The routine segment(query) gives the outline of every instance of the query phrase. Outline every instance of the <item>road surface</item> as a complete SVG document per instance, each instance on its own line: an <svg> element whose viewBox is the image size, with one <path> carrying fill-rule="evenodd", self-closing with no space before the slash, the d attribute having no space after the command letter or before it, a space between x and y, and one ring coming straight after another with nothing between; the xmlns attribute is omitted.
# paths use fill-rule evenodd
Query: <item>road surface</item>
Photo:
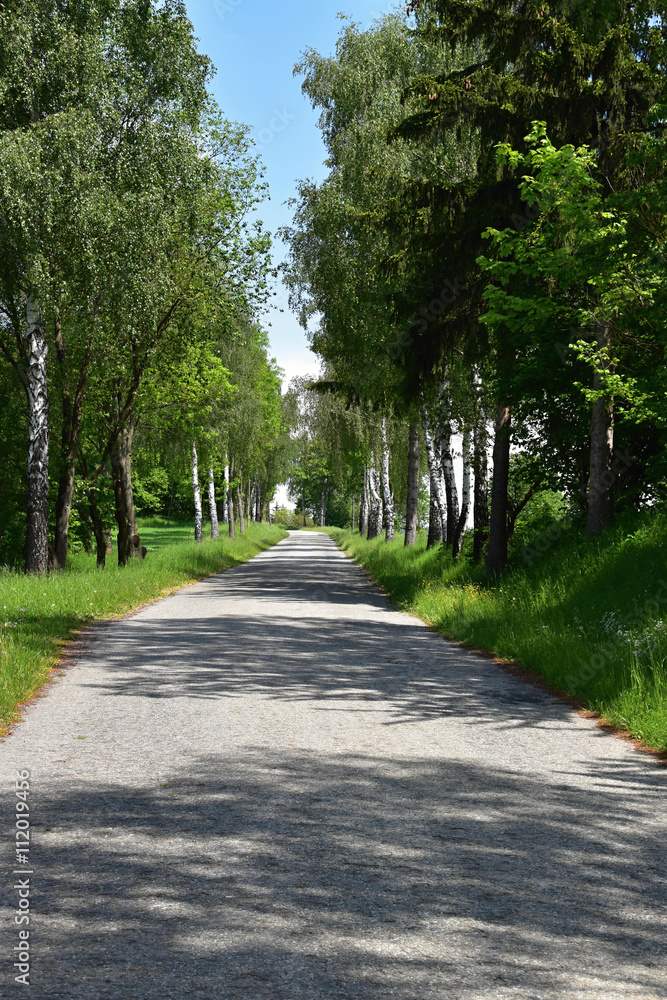
<svg viewBox="0 0 667 1000"><path fill-rule="evenodd" d="M398 612L326 535L298 532L248 563L188 588L123 620L94 628L84 648L0 746L4 819L3 997L228 1000L501 1000L657 1000L667 996L667 890L666 885L667 769L536 689L509 676L491 662L448 643L413 617ZM13 982L12 949L17 943L13 787L15 770L30 770L30 990Z"/></svg>

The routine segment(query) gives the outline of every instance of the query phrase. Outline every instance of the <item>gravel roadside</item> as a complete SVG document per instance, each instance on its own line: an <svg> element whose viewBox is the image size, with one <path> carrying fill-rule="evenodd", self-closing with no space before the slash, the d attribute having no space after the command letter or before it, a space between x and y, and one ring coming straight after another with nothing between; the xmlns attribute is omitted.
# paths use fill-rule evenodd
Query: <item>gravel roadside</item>
<svg viewBox="0 0 667 1000"><path fill-rule="evenodd" d="M0 745L4 885L0 997L26 995L11 965L18 936L14 849L14 772L30 770L30 996L35 1000L101 998L148 1000L199 997L229 1000L385 1000L660 1000L667 997L667 769L536 688L522 684L489 661L442 640L417 619L393 609L368 579L324 534L297 532L250 562L190 587L102 630Z"/></svg>

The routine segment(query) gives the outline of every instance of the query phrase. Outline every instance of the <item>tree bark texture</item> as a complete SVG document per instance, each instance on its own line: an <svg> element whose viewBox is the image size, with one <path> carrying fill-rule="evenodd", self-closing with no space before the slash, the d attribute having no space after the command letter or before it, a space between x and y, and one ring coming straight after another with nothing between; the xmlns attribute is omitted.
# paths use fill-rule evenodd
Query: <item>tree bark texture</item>
<svg viewBox="0 0 667 1000"><path fill-rule="evenodd" d="M461 508L451 544L453 556L457 557L461 552L463 539L470 509L472 461L472 434L470 426L466 424L463 429L462 442L462 454L463 464Z"/></svg>
<svg viewBox="0 0 667 1000"><path fill-rule="evenodd" d="M229 481L229 466L227 463L224 468L225 486L223 500L223 514L222 521L225 525L229 523L228 492L229 493L228 487Z"/></svg>
<svg viewBox="0 0 667 1000"><path fill-rule="evenodd" d="M410 424L409 431L408 471L407 490L405 540L405 546L415 545L416 540L418 521L419 482L419 424Z"/></svg>
<svg viewBox="0 0 667 1000"><path fill-rule="evenodd" d="M320 511L320 527L325 527L326 523L326 509L328 493L328 477L325 477L322 488Z"/></svg>
<svg viewBox="0 0 667 1000"><path fill-rule="evenodd" d="M359 518L358 529L361 536L367 535L368 525L369 499L368 482L368 467L364 464L363 487L360 497L359 508Z"/></svg>
<svg viewBox="0 0 667 1000"><path fill-rule="evenodd" d="M447 508L447 514L446 535L443 527L443 536L446 545L452 545L459 519L459 508L454 466L452 446L452 431L451 422L448 415L443 414L434 432L434 447L436 455L440 457L444 482ZM441 407L444 411L444 384L441 388Z"/></svg>
<svg viewBox="0 0 667 1000"><path fill-rule="evenodd" d="M219 526L217 508L214 471L212 465L209 469L209 483L208 488L209 506L211 525L211 539L219 539Z"/></svg>
<svg viewBox="0 0 667 1000"><path fill-rule="evenodd" d="M499 403L496 414L493 457L493 474L489 542L486 564L487 573L491 575L499 575L504 568L507 560L507 515L511 425L511 408L503 403Z"/></svg>
<svg viewBox="0 0 667 1000"><path fill-rule="evenodd" d="M442 541L442 518L440 509L435 496L435 491L431 482L430 493L429 516L429 525L427 543L427 550L438 544Z"/></svg>
<svg viewBox="0 0 667 1000"><path fill-rule="evenodd" d="M97 568L101 569L105 568L106 556L109 552L110 533L105 530L99 511L97 504L97 491L94 485L86 491L88 503L88 510L91 523L96 544L96 554Z"/></svg>
<svg viewBox="0 0 667 1000"><path fill-rule="evenodd" d="M226 469L227 489L227 507L228 515L229 535L230 539L235 539L235 513L234 506L232 482L234 474L234 465L233 458L230 464Z"/></svg>
<svg viewBox="0 0 667 1000"><path fill-rule="evenodd" d="M390 454L387 438L386 423L386 418L383 416L381 425L382 445L382 456L381 475L384 504L384 511L386 535L385 536L387 542L393 541L395 529L395 511L394 498L391 490L389 474Z"/></svg>
<svg viewBox="0 0 667 1000"><path fill-rule="evenodd" d="M426 447L431 489L431 498L437 505L441 520L440 537L446 545L447 533L447 496L444 475L439 451L436 451L431 433L430 423L426 408L423 403L421 407L422 423Z"/></svg>
<svg viewBox="0 0 667 1000"><path fill-rule="evenodd" d="M238 508L239 530L241 535L245 535L244 506L244 502L242 486L242 478L241 469L239 469L239 481L237 487L237 500Z"/></svg>
<svg viewBox="0 0 667 1000"><path fill-rule="evenodd" d="M480 562L488 528L489 515L488 510L488 468L487 451L488 439L486 424L486 415L481 408L474 429L473 461L474 473L474 511L473 515L474 527L473 558L475 563Z"/></svg>
<svg viewBox="0 0 667 1000"><path fill-rule="evenodd" d="M382 530L382 521L383 513L380 481L380 477L376 468L373 454L371 454L371 462L369 468L368 478L369 496L369 508L367 537L370 540L381 536Z"/></svg>
<svg viewBox="0 0 667 1000"><path fill-rule="evenodd" d="M134 505L131 476L131 461L134 426L131 416L127 424L123 427L109 453L112 470L112 477L115 505L115 513L118 530L117 543L119 566L125 566L133 554L132 537L137 533L136 520L136 513Z"/></svg>
<svg viewBox="0 0 667 1000"><path fill-rule="evenodd" d="M612 524L614 519L614 487L613 454L614 441L613 404L611 400L603 396L593 403L590 436L590 470L588 488L587 532L594 536L600 535L604 529ZM601 324L597 332L597 344L599 349L607 348L610 342L609 327ZM593 390L600 392L603 388L603 376L597 369L594 374ZM603 358L600 364L607 369L609 362Z"/></svg>
<svg viewBox="0 0 667 1000"><path fill-rule="evenodd" d="M191 448L192 476L193 497L194 501L195 526L194 529L195 541L201 543L203 540L201 491L199 482L198 465L198 457L195 443L193 440Z"/></svg>
<svg viewBox="0 0 667 1000"><path fill-rule="evenodd" d="M44 573L48 570L49 556L48 522L49 504L49 407L47 377L47 356L48 352L41 311L35 298L28 297L26 308L26 320L25 335L27 359L26 387L29 415L27 468L27 508L26 571L30 573Z"/></svg>

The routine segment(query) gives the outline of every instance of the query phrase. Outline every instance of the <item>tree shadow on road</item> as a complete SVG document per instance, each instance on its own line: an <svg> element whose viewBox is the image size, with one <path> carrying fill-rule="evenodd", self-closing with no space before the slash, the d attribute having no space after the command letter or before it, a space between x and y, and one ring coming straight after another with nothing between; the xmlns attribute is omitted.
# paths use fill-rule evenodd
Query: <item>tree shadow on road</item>
<svg viewBox="0 0 667 1000"><path fill-rule="evenodd" d="M119 1000L200 996L276 1000L386 1000L463 1000L591 997L597 999L667 996L664 960L664 846L660 829L632 822L661 784L628 762L622 809L615 813L604 782L618 779L618 766L601 770L598 791L472 763L272 751L250 747L235 755L194 758L157 787L129 788L88 782L50 796L47 783L32 805L40 825L33 831L37 894L32 900L36 941L31 996L42 998L112 997Z"/></svg>

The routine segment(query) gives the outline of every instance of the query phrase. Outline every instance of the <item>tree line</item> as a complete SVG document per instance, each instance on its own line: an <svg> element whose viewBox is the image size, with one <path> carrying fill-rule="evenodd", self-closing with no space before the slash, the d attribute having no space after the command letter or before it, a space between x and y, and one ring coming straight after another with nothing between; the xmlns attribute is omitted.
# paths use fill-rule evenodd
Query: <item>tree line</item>
<svg viewBox="0 0 667 1000"><path fill-rule="evenodd" d="M471 556L493 574L503 571L515 525L532 508L566 511L582 519L594 536L611 524L616 511L639 509L663 500L667 483L666 450L664 283L666 183L664 123L665 23L662 5L611 0L445 2L426 0L378 20L368 31L346 22L331 58L309 49L296 69L319 118L329 172L323 183L300 182L292 223L282 234L290 249L285 271L292 302L323 364L323 376L310 387L329 414L322 438L328 490L336 479L348 502L359 496L355 526L374 535L382 519L391 538L395 516L390 485L383 482L389 462L401 496L400 519L410 545L420 488L420 451L430 485L429 539L459 552L472 517ZM387 426L403 455L387 460ZM456 456L462 464L462 482L455 482Z"/></svg>
<svg viewBox="0 0 667 1000"><path fill-rule="evenodd" d="M197 520L196 537L201 540L200 466L207 486L210 515L217 533L216 483L225 492L221 513L234 531L234 507L242 531L244 515L260 517L280 475L277 443L284 434L279 371L269 355L267 337L257 322L270 290L270 238L252 214L266 194L262 171L245 127L226 120L207 90L214 71L209 59L199 53L184 4L176 0L105 0L99 1L9 0L0 7L0 329L3 481L0 491L0 560L14 564L23 554L28 572L64 567L74 531L77 543L96 548L98 565L104 565L114 519L120 565L141 552L137 531L132 461L134 453L143 472L135 489L144 509L161 508L189 462Z"/></svg>

